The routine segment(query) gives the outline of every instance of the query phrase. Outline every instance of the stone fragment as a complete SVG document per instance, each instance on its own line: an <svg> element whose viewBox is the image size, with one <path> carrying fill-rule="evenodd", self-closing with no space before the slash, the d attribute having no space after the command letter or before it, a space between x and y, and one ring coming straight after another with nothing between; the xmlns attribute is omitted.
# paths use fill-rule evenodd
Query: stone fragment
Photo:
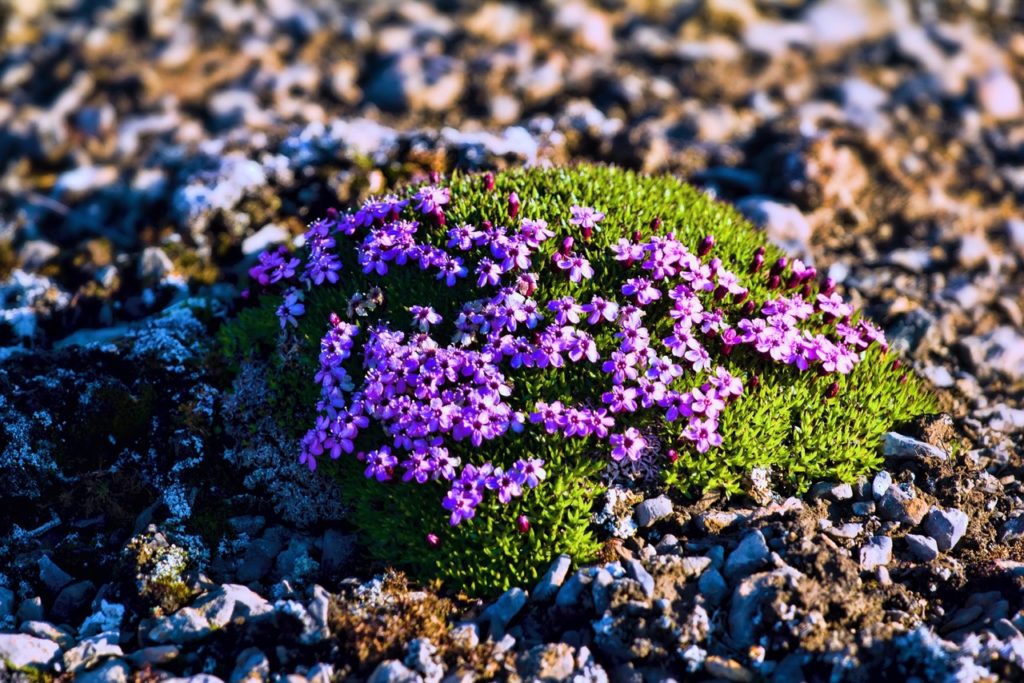
<svg viewBox="0 0 1024 683"><path fill-rule="evenodd" d="M925 460L929 458L934 458L945 461L948 457L946 453L937 447L894 432L890 432L885 435L883 446L883 456L895 459L902 459Z"/></svg>
<svg viewBox="0 0 1024 683"><path fill-rule="evenodd" d="M925 518L923 528L926 534L935 540L939 550L945 552L953 548L959 541L967 530L969 519L966 513L961 510L954 508L943 509L933 508Z"/></svg>
<svg viewBox="0 0 1024 683"><path fill-rule="evenodd" d="M48 639L38 638L25 634L0 634L0 661L5 661L18 668L30 667L49 670L59 660L60 648L57 644Z"/></svg>
<svg viewBox="0 0 1024 683"><path fill-rule="evenodd" d="M211 632L211 624L203 614L193 607L186 607L171 615L158 619L156 623L148 632L148 638L156 643L166 643L181 644L198 640L206 637Z"/></svg>
<svg viewBox="0 0 1024 683"><path fill-rule="evenodd" d="M770 553L763 535L759 530L754 530L746 535L735 549L729 555L725 565L724 573L726 578L733 581L748 575L762 566L767 560Z"/></svg>
<svg viewBox="0 0 1024 683"><path fill-rule="evenodd" d="M645 500L637 505L634 511L634 515L637 525L642 528L648 527L672 514L673 508L671 501L666 496L662 495L655 498Z"/></svg>
<svg viewBox="0 0 1024 683"><path fill-rule="evenodd" d="M557 594L559 589L562 585L571 566L571 557L566 554L562 554L555 559L544 575L539 581L535 587L532 594L532 599L538 602L542 602L550 600Z"/></svg>
<svg viewBox="0 0 1024 683"><path fill-rule="evenodd" d="M634 559L629 559L623 562L628 575L639 583L645 595L649 598L653 597L655 586L655 582L652 576L643 565L640 560Z"/></svg>
<svg viewBox="0 0 1024 683"><path fill-rule="evenodd" d="M908 534L905 538L911 556L918 561L929 562L937 558L939 553L936 541L932 537L913 534Z"/></svg>
<svg viewBox="0 0 1024 683"><path fill-rule="evenodd" d="M860 566L863 571L872 571L878 567L886 565L892 560L892 538L885 536L874 536L860 549Z"/></svg>
<svg viewBox="0 0 1024 683"><path fill-rule="evenodd" d="M527 593L517 586L508 590L481 613L481 620L489 620L490 626L490 632L493 638L497 640L504 636L507 626L516 615L520 612L527 602Z"/></svg>

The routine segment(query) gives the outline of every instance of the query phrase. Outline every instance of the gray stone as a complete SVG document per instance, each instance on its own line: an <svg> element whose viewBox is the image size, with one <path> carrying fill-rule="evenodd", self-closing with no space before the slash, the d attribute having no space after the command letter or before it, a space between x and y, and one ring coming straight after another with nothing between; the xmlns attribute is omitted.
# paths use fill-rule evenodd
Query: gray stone
<svg viewBox="0 0 1024 683"><path fill-rule="evenodd" d="M811 487L808 496L811 500L824 499L835 501L842 501L851 499L853 495L852 485L848 484L839 484L828 482L818 482Z"/></svg>
<svg viewBox="0 0 1024 683"><path fill-rule="evenodd" d="M383 662L376 668L368 679L368 683L421 683L422 679L418 674L408 668L401 662L397 660L388 660Z"/></svg>
<svg viewBox="0 0 1024 683"><path fill-rule="evenodd" d="M113 657L120 657L124 654L118 643L118 633L103 633L86 638L63 654L63 660L65 671L74 672L92 668L101 660Z"/></svg>
<svg viewBox="0 0 1024 683"><path fill-rule="evenodd" d="M847 523L837 527L830 527L826 529L826 532L835 537L846 539L856 539L863 531L864 525L860 523Z"/></svg>
<svg viewBox="0 0 1024 683"><path fill-rule="evenodd" d="M609 571L604 568L600 568L595 574L591 585L595 611L596 614L603 615L606 610L610 607L610 589L614 581L614 579Z"/></svg>
<svg viewBox="0 0 1024 683"><path fill-rule="evenodd" d="M939 448L895 432L888 432L884 438L883 455L890 458L899 459L925 460L929 458L944 460L948 458L947 454Z"/></svg>
<svg viewBox="0 0 1024 683"><path fill-rule="evenodd" d="M976 86L976 94L978 106L986 114L997 120L1006 120L1019 118L1024 111L1020 86L1011 74L1003 69L995 69L986 74L979 79Z"/></svg>
<svg viewBox="0 0 1024 683"><path fill-rule="evenodd" d="M59 659L60 653L60 647L51 640L38 638L25 634L0 634L0 661L5 661L18 668L30 667L50 670Z"/></svg>
<svg viewBox="0 0 1024 683"><path fill-rule="evenodd" d="M1011 326L1002 326L982 335L969 336L961 340L961 344L966 350L972 365L979 374L992 371L999 372L1014 380L1024 379L1024 336Z"/></svg>
<svg viewBox="0 0 1024 683"><path fill-rule="evenodd" d="M953 548L959 541L967 530L969 519L966 513L956 508L943 509L933 508L925 518L923 528L926 534L935 540L939 550L945 552Z"/></svg>
<svg viewBox="0 0 1024 683"><path fill-rule="evenodd" d="M50 559L48 555L44 555L38 560L39 574L39 578L43 583L53 594L57 594L62 589L73 581L73 577L58 566Z"/></svg>
<svg viewBox="0 0 1024 683"><path fill-rule="evenodd" d="M763 535L759 530L753 530L745 536L740 543L729 555L725 565L724 573L726 578L733 581L748 575L762 566L768 559L770 553Z"/></svg>
<svg viewBox="0 0 1024 683"><path fill-rule="evenodd" d="M26 598L20 604L16 616L17 621L42 621L44 617L44 612L41 598L37 596L30 598Z"/></svg>
<svg viewBox="0 0 1024 683"><path fill-rule="evenodd" d="M1024 513L1010 518L1003 524L1000 540L1001 543L1017 540L1024 537Z"/></svg>
<svg viewBox="0 0 1024 683"><path fill-rule="evenodd" d="M287 548L276 556L274 574L277 578L291 582L297 582L305 578L317 564L311 557L312 544L310 539L300 536L291 539Z"/></svg>
<svg viewBox="0 0 1024 683"><path fill-rule="evenodd" d="M307 671L306 676L310 683L330 683L334 680L335 672L333 665L325 662L319 662Z"/></svg>
<svg viewBox="0 0 1024 683"><path fill-rule="evenodd" d="M565 553L557 557L552 563L545 574L539 581L533 590L532 597L533 601L542 602L547 601L553 598L557 594L559 589L562 585L571 566L571 557Z"/></svg>
<svg viewBox="0 0 1024 683"><path fill-rule="evenodd" d="M912 489L906 490L901 486L894 485L889 487L878 501L878 515L882 520L895 521L910 527L916 527L928 512L928 506L925 501L915 496Z"/></svg>
<svg viewBox="0 0 1024 683"><path fill-rule="evenodd" d="M114 659L106 662L95 669L79 673L75 678L75 683L127 683L131 672L129 665L121 659Z"/></svg>
<svg viewBox="0 0 1024 683"><path fill-rule="evenodd" d="M853 504L851 508L854 514L860 516L868 516L874 514L875 510L875 503L872 501L860 501Z"/></svg>
<svg viewBox="0 0 1024 683"><path fill-rule="evenodd" d="M573 647L565 643L548 643L534 646L527 652L519 655L517 663L517 671L522 680L531 681L563 681L572 680L576 667Z"/></svg>
<svg viewBox="0 0 1024 683"><path fill-rule="evenodd" d="M812 227L799 209L792 205L784 204L766 197L758 196L750 196L737 203L736 208L753 223L765 231L768 239L784 250L810 262L811 254L809 242L812 234Z"/></svg>
<svg viewBox="0 0 1024 683"><path fill-rule="evenodd" d="M235 666L229 678L228 683L243 683L243 681L266 681L270 675L270 664L268 659L262 651L255 647L251 647L244 650L236 657Z"/></svg>
<svg viewBox="0 0 1024 683"><path fill-rule="evenodd" d="M265 536L249 544L237 574L237 580L243 583L249 583L261 580L273 567L275 558L282 548L282 544L276 535L269 537Z"/></svg>
<svg viewBox="0 0 1024 683"><path fill-rule="evenodd" d="M634 511L634 517L638 526L642 528L648 527L665 518L672 514L673 507L670 499L663 495L655 498L645 500L637 505Z"/></svg>
<svg viewBox="0 0 1024 683"><path fill-rule="evenodd" d="M872 480L871 489L873 498L876 500L880 499L888 490L892 484L893 480L889 472L882 470L877 473Z"/></svg>
<svg viewBox="0 0 1024 683"><path fill-rule="evenodd" d="M328 615L330 604L330 595L327 590L318 585L314 585L312 592L312 597L307 607L307 611L313 624L314 628L300 635L300 642L306 645L314 645L330 638L330 631L328 623Z"/></svg>
<svg viewBox="0 0 1024 683"><path fill-rule="evenodd" d="M159 282L174 269L173 263L161 247L146 247L142 252L139 258L138 267L138 275L140 279L149 282Z"/></svg>
<svg viewBox="0 0 1024 683"><path fill-rule="evenodd" d="M264 226L256 232L243 240L242 245L242 253L246 256L253 256L265 250L270 246L288 242L290 235L286 229L275 224L269 224Z"/></svg>
<svg viewBox="0 0 1024 683"><path fill-rule="evenodd" d="M159 665L169 663L177 659L180 653L180 648L176 645L169 644L142 648L128 655L128 658L135 667L141 668L147 665Z"/></svg>
<svg viewBox="0 0 1024 683"><path fill-rule="evenodd" d="M649 598L654 596L655 580L639 560L630 558L632 559L625 560L624 565L628 575L639 583L645 595Z"/></svg>
<svg viewBox="0 0 1024 683"><path fill-rule="evenodd" d="M148 638L157 643L167 643L180 644L199 640L206 637L211 631L211 624L203 614L193 607L185 607L172 615L158 619L155 625L149 630Z"/></svg>
<svg viewBox="0 0 1024 683"><path fill-rule="evenodd" d="M785 567L769 572L755 574L742 580L733 591L728 620L730 636L736 648L746 648L756 643L757 627L760 622L757 618L758 612L762 605L772 600L778 590L783 588L796 589L798 582L802 575L792 567Z"/></svg>
<svg viewBox="0 0 1024 683"><path fill-rule="evenodd" d="M860 549L860 566L863 571L871 571L881 566L887 565L892 560L892 538L885 536L874 536Z"/></svg>
<svg viewBox="0 0 1024 683"><path fill-rule="evenodd" d="M717 569L712 568L702 574L698 582L698 588L700 592L707 600L710 605L715 606L721 605L728 593L728 587L724 578Z"/></svg>
<svg viewBox="0 0 1024 683"><path fill-rule="evenodd" d="M75 638L67 631L45 621L25 621L19 627L20 632L41 638L48 639L56 643L64 650L74 646L75 642Z"/></svg>
<svg viewBox="0 0 1024 683"><path fill-rule="evenodd" d="M270 613L273 609L269 602L245 586L234 584L224 584L203 595L193 603L193 609L214 628L222 628L235 618L248 619Z"/></svg>
<svg viewBox="0 0 1024 683"><path fill-rule="evenodd" d="M909 534L905 538L910 554L914 559L925 562L930 562L938 557L938 549L936 541L932 538L928 536Z"/></svg>
<svg viewBox="0 0 1024 683"><path fill-rule="evenodd" d="M687 556L682 558L681 563L684 574L687 578L699 578L703 573L712 563L711 558L704 556Z"/></svg>
<svg viewBox="0 0 1024 683"><path fill-rule="evenodd" d="M14 613L14 609L15 595L13 591L5 587L0 587L0 619L2 619Z"/></svg>
<svg viewBox="0 0 1024 683"><path fill-rule="evenodd" d="M572 575L562 586L556 596L555 605L562 608L573 608L579 605L580 598L583 592L591 582L591 577L581 570Z"/></svg>
<svg viewBox="0 0 1024 683"><path fill-rule="evenodd" d="M90 581L80 581L67 586L60 592L51 608L50 616L53 621L69 623L83 611L87 608L96 592L96 586Z"/></svg>
<svg viewBox="0 0 1024 683"><path fill-rule="evenodd" d="M444 675L444 669L443 662L437 655L438 650L428 638L414 638L408 645L406 658L403 663L408 667L422 676L425 683L439 683Z"/></svg>
<svg viewBox="0 0 1024 683"><path fill-rule="evenodd" d="M266 518L261 515L243 515L229 518L227 521L229 526L235 534L239 535L244 534L251 538L256 538L266 525Z"/></svg>
<svg viewBox="0 0 1024 683"><path fill-rule="evenodd" d="M527 602L527 593L517 586L508 590L481 613L481 620L489 620L491 636L497 641L504 635L508 625L515 616L520 612Z"/></svg>
<svg viewBox="0 0 1024 683"><path fill-rule="evenodd" d="M344 534L335 529L327 529L323 535L320 565L322 574L328 577L340 575L351 561L355 547L355 536L350 534Z"/></svg>

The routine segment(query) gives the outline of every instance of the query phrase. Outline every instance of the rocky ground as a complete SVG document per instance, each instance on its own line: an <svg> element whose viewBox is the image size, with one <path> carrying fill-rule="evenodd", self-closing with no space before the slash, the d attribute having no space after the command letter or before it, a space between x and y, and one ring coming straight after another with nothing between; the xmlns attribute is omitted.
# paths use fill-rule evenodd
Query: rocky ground
<svg viewBox="0 0 1024 683"><path fill-rule="evenodd" d="M419 3L29 0L0 9L0 592L0 680L126 681L533 680L1017 680L1024 676L1024 313L1024 44L1009 3L818 1ZM852 486L823 482L799 501L755 487L747 498L683 500L621 477L594 518L607 542L602 563L581 567L559 557L543 580L486 603L414 585L363 558L333 487L304 473L260 400L265 369L247 365L236 377L213 359L211 337L238 303L245 269L264 246L289 239L321 211L428 173L584 160L674 173L737 205L783 246L811 259L886 328L889 337L941 396L944 413L889 435L885 472Z"/></svg>

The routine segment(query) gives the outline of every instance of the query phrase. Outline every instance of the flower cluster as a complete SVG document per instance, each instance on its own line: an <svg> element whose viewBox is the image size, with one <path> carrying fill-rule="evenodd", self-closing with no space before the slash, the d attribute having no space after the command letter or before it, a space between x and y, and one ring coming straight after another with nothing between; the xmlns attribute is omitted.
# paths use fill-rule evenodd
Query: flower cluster
<svg viewBox="0 0 1024 683"><path fill-rule="evenodd" d="M407 307L412 329L402 330L384 318L355 325L333 314L320 348L318 419L302 440L301 460L314 470L319 457L351 453L362 462L366 477L380 482L443 483L448 489L441 502L453 526L471 518L488 494L505 504L539 484L546 476L544 461L526 457L511 463L465 462L454 454L527 429L602 442L613 461L637 462L649 445L637 426L621 426L634 414L681 422L681 438L700 454L722 444L721 416L745 391L744 380L713 361L714 354L749 353L766 361L824 374L848 374L871 343L885 343L879 329L863 320L852 321L852 309L830 287L811 289L816 272L797 261L775 263L767 274L769 290L779 290L776 297L756 306L739 276L712 255L715 240L709 236L692 251L670 232L617 240L610 253L624 273L620 289L579 300L570 295L546 298L541 283L556 277L577 285L594 277L592 240L606 214L591 207L576 206L556 224L519 215L523 204L514 193L508 197L508 219L449 225L445 211L452 199L448 189L432 183L403 199L392 195L369 200L354 214L333 213L311 225L305 237L305 263L281 249L263 254L249 273L264 288L279 283L287 287L278 314L283 329L305 313L300 289L337 284L345 254L366 279L381 285L373 299L357 294L351 298L347 317L365 317L383 301L384 282L395 269L415 267L451 288L467 277L479 295L459 306L437 304L444 316L426 301ZM593 403L569 404L563 400L534 400L530 406L516 395L513 375L528 370L552 371L585 362L608 381ZM812 334L803 328L813 319L835 324L833 335ZM758 276L764 264L763 251L755 252L749 274Z"/></svg>

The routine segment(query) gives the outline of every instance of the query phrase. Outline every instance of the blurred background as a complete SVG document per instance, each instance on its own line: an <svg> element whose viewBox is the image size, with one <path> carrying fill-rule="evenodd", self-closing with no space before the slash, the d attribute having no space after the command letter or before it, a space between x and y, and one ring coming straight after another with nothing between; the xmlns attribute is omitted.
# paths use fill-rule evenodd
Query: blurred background
<svg viewBox="0 0 1024 683"><path fill-rule="evenodd" d="M1021 344L1021 267L1024 245L1020 200L1024 191L1024 40L1019 3L840 0L774 0L494 2L354 2L279 0L6 0L0 15L0 346L12 349L97 339L90 330L142 319L191 293L232 301L244 284L244 269L261 249L297 234L321 211L429 172L585 161L609 162L648 172L670 172L734 203L782 244L856 290L849 293L914 348L979 364L992 350L962 340L1006 327L1003 346Z"/></svg>

